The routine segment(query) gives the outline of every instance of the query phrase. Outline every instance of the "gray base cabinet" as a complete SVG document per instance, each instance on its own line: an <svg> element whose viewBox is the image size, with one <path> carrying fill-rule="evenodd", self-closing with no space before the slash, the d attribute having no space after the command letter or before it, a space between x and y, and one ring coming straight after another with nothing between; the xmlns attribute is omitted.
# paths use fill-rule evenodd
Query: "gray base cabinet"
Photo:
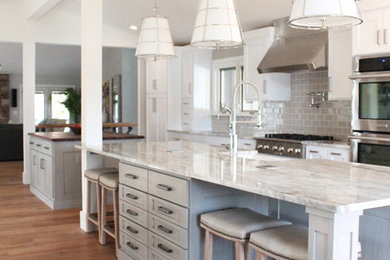
<svg viewBox="0 0 390 260"><path fill-rule="evenodd" d="M72 208L81 206L81 152L74 147L78 142L52 142L30 136L30 164L31 183L30 188L31 192L33 193L51 208L55 209Z"/></svg>
<svg viewBox="0 0 390 260"><path fill-rule="evenodd" d="M179 178L172 174L158 172L137 167L121 162L119 166L119 178L120 184L119 191L120 225L120 248L117 253L119 260L135 259L140 260L198 260L203 259L204 232L199 225L199 216L203 213L210 211L233 207L247 207L262 213L268 213L268 198L196 180ZM215 259L234 260L234 244L223 239L215 238L213 252Z"/></svg>

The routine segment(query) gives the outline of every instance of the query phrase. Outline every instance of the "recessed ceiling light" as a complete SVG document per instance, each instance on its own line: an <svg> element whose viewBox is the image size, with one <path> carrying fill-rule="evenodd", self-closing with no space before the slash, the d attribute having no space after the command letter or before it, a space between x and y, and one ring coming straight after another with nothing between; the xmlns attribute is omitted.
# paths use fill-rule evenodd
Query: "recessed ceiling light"
<svg viewBox="0 0 390 260"><path fill-rule="evenodd" d="M129 29L134 31L138 30L138 27L135 25L131 25L130 24Z"/></svg>

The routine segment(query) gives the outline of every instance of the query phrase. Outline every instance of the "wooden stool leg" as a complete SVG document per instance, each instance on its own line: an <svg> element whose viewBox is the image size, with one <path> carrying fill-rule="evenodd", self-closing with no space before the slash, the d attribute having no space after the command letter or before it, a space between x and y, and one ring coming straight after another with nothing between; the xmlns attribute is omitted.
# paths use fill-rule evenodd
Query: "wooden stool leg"
<svg viewBox="0 0 390 260"><path fill-rule="evenodd" d="M204 260L212 260L213 248L213 235L210 231L206 229L205 237L204 256Z"/></svg>
<svg viewBox="0 0 390 260"><path fill-rule="evenodd" d="M106 225L107 209L106 189L103 187L102 187L99 185L101 188L101 220L99 230L99 242L103 245L107 244L106 243L106 235L104 231L103 232L103 227Z"/></svg>
<svg viewBox="0 0 390 260"><path fill-rule="evenodd" d="M255 260L266 260L266 255L263 254L263 253L256 251L256 256Z"/></svg>
<svg viewBox="0 0 390 260"><path fill-rule="evenodd" d="M114 219L114 228L115 240L116 250L120 249L119 248L119 209L118 194L118 190L113 190L113 201Z"/></svg>
<svg viewBox="0 0 390 260"><path fill-rule="evenodd" d="M98 182L96 184L96 198L97 212L98 230L100 236L101 222L101 213L102 197L101 199L102 193L102 189Z"/></svg>
<svg viewBox="0 0 390 260"><path fill-rule="evenodd" d="M245 253L244 242L235 242L235 259L238 260L245 260Z"/></svg>
<svg viewBox="0 0 390 260"><path fill-rule="evenodd" d="M91 183L87 178L87 192L86 190L87 195L86 212L87 218L89 218L91 210L90 209L91 191Z"/></svg>

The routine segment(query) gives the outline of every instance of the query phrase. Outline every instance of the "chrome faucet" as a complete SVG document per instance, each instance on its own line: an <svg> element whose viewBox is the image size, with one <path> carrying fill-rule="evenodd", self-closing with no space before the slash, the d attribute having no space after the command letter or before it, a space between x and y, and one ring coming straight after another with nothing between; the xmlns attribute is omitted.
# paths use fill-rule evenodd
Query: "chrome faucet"
<svg viewBox="0 0 390 260"><path fill-rule="evenodd" d="M237 152L237 132L236 128L237 122L237 109L240 109L240 105L237 101L237 93L239 93L240 88L246 85L253 87L256 91L258 97L259 105L257 113L257 118L256 125L259 129L262 128L262 119L260 105L261 100L260 97L260 91L258 87L252 83L248 81L242 81L235 85L233 95L233 108L231 109L224 107L220 112L217 117L219 119L220 114L228 112L230 115L230 150L232 154L236 154Z"/></svg>

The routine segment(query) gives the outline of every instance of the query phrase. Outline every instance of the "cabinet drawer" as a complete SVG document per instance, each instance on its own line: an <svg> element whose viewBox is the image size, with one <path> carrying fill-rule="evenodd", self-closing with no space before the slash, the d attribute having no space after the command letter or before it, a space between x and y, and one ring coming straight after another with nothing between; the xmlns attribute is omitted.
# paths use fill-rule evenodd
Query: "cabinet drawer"
<svg viewBox="0 0 390 260"><path fill-rule="evenodd" d="M51 142L46 141L35 138L30 138L30 146L31 148L48 155L51 156L52 154L52 146Z"/></svg>
<svg viewBox="0 0 390 260"><path fill-rule="evenodd" d="M340 161L350 161L349 151L345 149L329 148L327 151L327 157L329 160Z"/></svg>
<svg viewBox="0 0 390 260"><path fill-rule="evenodd" d="M121 250L134 259L141 260L147 259L148 253L148 251L147 246L144 245L135 239L121 232L120 235L120 246Z"/></svg>
<svg viewBox="0 0 390 260"><path fill-rule="evenodd" d="M176 245L153 233L149 231L148 234L148 246L159 254L169 259L181 260L185 260L188 259L188 251L184 249L183 249Z"/></svg>
<svg viewBox="0 0 390 260"><path fill-rule="evenodd" d="M185 249L188 249L188 230L180 227L162 219L155 216L151 214L149 214L148 223L148 229L161 236L176 244Z"/></svg>
<svg viewBox="0 0 390 260"><path fill-rule="evenodd" d="M188 206L188 185L189 187L188 181L181 179L162 174L149 171L149 185L148 187L149 193L161 198L165 199L186 207Z"/></svg>
<svg viewBox="0 0 390 260"><path fill-rule="evenodd" d="M147 210L147 194L138 190L131 188L121 184L120 187L119 192L119 196L121 200L128 203L138 207L142 209Z"/></svg>
<svg viewBox="0 0 390 260"><path fill-rule="evenodd" d="M120 219L120 232L126 233L125 234L134 238L145 245L147 245L147 229L121 216Z"/></svg>
<svg viewBox="0 0 390 260"><path fill-rule="evenodd" d="M311 146L307 146L306 149L306 159L326 159L326 148Z"/></svg>
<svg viewBox="0 0 390 260"><path fill-rule="evenodd" d="M155 197L153 196L148 195L148 209L149 213L153 213L155 215L171 222L180 226L184 228L188 228L188 209L174 204Z"/></svg>
<svg viewBox="0 0 390 260"><path fill-rule="evenodd" d="M119 182L128 186L147 192L147 185L148 175L147 170L132 166L127 164L121 163L119 165Z"/></svg>
<svg viewBox="0 0 390 260"><path fill-rule="evenodd" d="M135 206L129 204L122 201L120 201L120 215L134 222L139 224L144 227L147 227L147 212Z"/></svg>
<svg viewBox="0 0 390 260"><path fill-rule="evenodd" d="M168 259L168 258L160 256L159 254L151 249L149 249L148 254L148 260L164 260Z"/></svg>

